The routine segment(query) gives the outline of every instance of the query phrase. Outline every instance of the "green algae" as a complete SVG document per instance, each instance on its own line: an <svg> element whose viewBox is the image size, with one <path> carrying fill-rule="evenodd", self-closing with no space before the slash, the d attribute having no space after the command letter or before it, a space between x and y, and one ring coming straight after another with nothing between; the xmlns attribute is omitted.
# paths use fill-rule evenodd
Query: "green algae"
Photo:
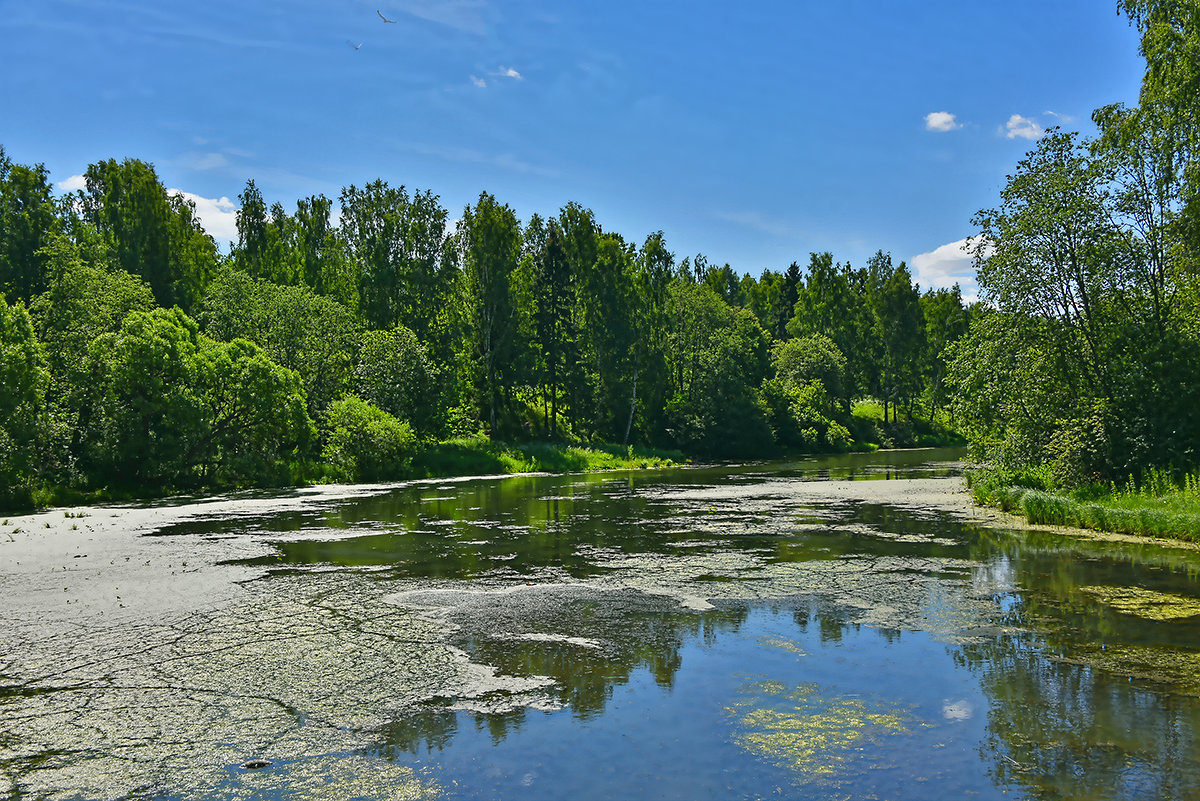
<svg viewBox="0 0 1200 801"><path fill-rule="evenodd" d="M911 732L915 722L899 709L882 704L870 704L863 698L845 695L826 695L815 683L789 687L778 681L764 681L747 686L745 696L727 709L735 718L735 742L751 754L791 771L800 783L837 781L864 767L860 762L868 759L865 748L880 745L887 737Z"/></svg>
<svg viewBox="0 0 1200 801"><path fill-rule="evenodd" d="M1200 598L1190 597L1171 593L1161 592L1135 586L1082 586L1079 590L1122 613L1150 620L1164 621L1188 618L1200 615Z"/></svg>
<svg viewBox="0 0 1200 801"><path fill-rule="evenodd" d="M431 801L445 797L437 783L421 776L411 768L364 756L339 754L319 756L290 763L270 766L266 769L240 772L235 782L219 789L225 798L238 801L267 797L287 798L291 801L326 801L332 799L347 801L386 799L390 801ZM212 796L194 796L198 801Z"/></svg>

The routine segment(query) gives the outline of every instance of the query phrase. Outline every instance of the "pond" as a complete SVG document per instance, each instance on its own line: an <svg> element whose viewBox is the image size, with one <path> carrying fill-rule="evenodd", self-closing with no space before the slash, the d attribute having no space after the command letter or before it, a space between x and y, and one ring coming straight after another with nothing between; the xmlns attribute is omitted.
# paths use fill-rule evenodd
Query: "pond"
<svg viewBox="0 0 1200 801"><path fill-rule="evenodd" d="M1179 544L1123 541L1028 527L972 505L962 487L960 450L921 450L674 470L431 481L392 486L346 487L50 512L7 520L0 528L0 590L7 606L0 633L0 797L27 799L591 799L942 798L1127 799L1200 797L1200 551Z"/></svg>

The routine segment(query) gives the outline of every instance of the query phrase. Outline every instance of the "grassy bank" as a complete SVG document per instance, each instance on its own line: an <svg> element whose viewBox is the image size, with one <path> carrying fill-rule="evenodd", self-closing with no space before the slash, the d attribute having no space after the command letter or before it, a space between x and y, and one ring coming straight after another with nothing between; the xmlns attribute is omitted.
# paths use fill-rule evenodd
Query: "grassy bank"
<svg viewBox="0 0 1200 801"><path fill-rule="evenodd" d="M1124 487L1095 485L1068 492L1050 489L1043 477L1036 473L1012 474L991 470L971 472L968 479L974 499L978 502L1022 515L1031 523L1080 527L1102 531L1200 542L1200 475L1189 475L1177 480L1162 472L1152 473L1141 485L1131 480Z"/></svg>
<svg viewBox="0 0 1200 801"><path fill-rule="evenodd" d="M414 458L412 466L413 477L435 477L530 472L566 472L667 467L687 461L678 451L665 451L633 446L594 444L584 446L552 443L512 443L494 442L483 435L447 440L425 446Z"/></svg>
<svg viewBox="0 0 1200 801"><path fill-rule="evenodd" d="M423 444L415 451L407 468L386 478L390 480L536 472L574 472L668 467L689 462L680 452L639 447L601 444L577 445L538 442L526 443L495 442L482 435ZM150 500L181 495L210 494L248 487L211 485L206 487L143 487L111 486L89 491L57 486L38 487L24 503L0 505L0 513L20 513L62 506ZM335 481L321 464L297 463L275 483L258 486L292 487Z"/></svg>

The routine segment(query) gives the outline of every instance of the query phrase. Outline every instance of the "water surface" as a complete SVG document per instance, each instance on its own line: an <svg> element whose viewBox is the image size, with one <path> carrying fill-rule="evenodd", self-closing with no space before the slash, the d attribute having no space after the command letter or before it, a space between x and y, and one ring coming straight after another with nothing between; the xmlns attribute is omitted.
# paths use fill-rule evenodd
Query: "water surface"
<svg viewBox="0 0 1200 801"><path fill-rule="evenodd" d="M0 573L16 589L64 582L64 598L39 594L2 623L8 651L0 668L0 790L13 798L436 798L459 799L949 798L1122 799L1200 797L1199 553L1179 545L1115 542L1005 526L970 507L961 494L957 451L908 451L733 467L416 483L395 488L249 498L142 510L137 532L120 509L89 545L84 559L31 571ZM143 567L207 589L138 605L83 591L143 557ZM79 574L102 540L114 549L92 573ZM19 535L8 553L34 558ZM266 769L241 768L252 756L272 761Z"/></svg>

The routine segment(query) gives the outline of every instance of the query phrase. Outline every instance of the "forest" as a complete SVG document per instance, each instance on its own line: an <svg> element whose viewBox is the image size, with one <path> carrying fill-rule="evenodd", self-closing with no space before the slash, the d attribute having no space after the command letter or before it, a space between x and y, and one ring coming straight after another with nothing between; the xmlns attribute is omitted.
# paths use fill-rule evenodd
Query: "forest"
<svg viewBox="0 0 1200 801"><path fill-rule="evenodd" d="M637 243L602 227L591 210L569 202L554 216L521 218L486 191L454 220L435 194L378 181L344 188L336 201L320 195L297 200L294 212L264 198L251 179L239 197L236 243L224 254L203 228L190 201L167 191L150 163L111 159L88 166L85 190L56 195L44 166L18 164L0 149L0 371L0 479L10 504L27 504L56 490L154 492L339 480L378 480L414 474L413 459L438 442L478 439L651 446L709 460L933 442L947 434L927 421L945 420L945 346L966 332L971 314L957 289L920 292L906 268L881 251L857 269L825 252L755 278L698 257L677 260L659 231ZM876 400L856 417L855 400Z"/></svg>
<svg viewBox="0 0 1200 801"><path fill-rule="evenodd" d="M421 473L420 458L442 443L535 442L671 449L702 459L762 458L782 454L942 442L957 429L990 472L983 484L1063 491L1181 481L1200 466L1200 166L1200 9L1189 3L1127 0L1119 5L1141 32L1146 70L1137 106L1111 105L1094 111L1095 136L1049 130L1008 177L995 207L977 212L971 241L982 299L966 305L958 288L920 291L905 264L880 251L858 267L822 252L756 278L698 255L677 260L660 230L638 240L604 229L590 209L570 201L553 216L523 218L487 191L454 218L433 192L375 182L297 200L293 213L248 181L239 197L237 240L225 254L204 230L190 201L166 190L151 164L135 159L101 161L86 168L86 189L56 195L44 166L18 164L0 148L0 489L5 506L25 505L61 492L148 492L394 478Z"/></svg>

